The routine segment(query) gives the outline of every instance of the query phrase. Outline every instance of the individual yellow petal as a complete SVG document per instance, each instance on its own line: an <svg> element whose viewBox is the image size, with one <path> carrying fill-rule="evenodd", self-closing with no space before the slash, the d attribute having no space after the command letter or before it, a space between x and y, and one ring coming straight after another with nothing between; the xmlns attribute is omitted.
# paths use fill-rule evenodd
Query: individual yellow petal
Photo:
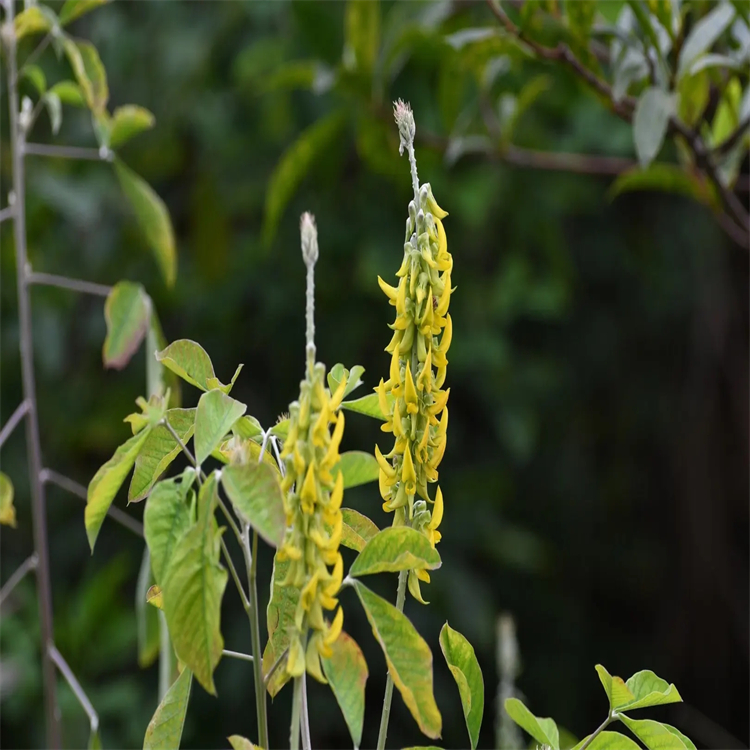
<svg viewBox="0 0 750 750"><path fill-rule="evenodd" d="M339 513L335 522L333 528L328 545L328 551L334 551L338 550L341 538L343 527L343 516ZM334 564L336 559L335 557L331 563L326 564ZM332 559L329 556L328 559Z"/></svg>
<svg viewBox="0 0 750 750"><path fill-rule="evenodd" d="M328 448L324 457L321 463L324 467L330 468L338 461L339 457L338 452L345 426L345 421L343 411L341 411L336 418L336 425L332 434Z"/></svg>
<svg viewBox="0 0 750 750"><path fill-rule="evenodd" d="M440 487L437 488L435 501L432 512L430 523L428 524L428 528L435 531L440 525L443 515L443 496Z"/></svg>
<svg viewBox="0 0 750 750"><path fill-rule="evenodd" d="M416 600L423 604L429 604L422 597L420 588L419 584L419 580L414 570L409 572L408 581L408 587L409 591Z"/></svg>
<svg viewBox="0 0 750 750"><path fill-rule="evenodd" d="M378 401L381 411L385 417L391 416L392 410L388 403L385 384L382 378L381 379L379 385L374 389L378 396Z"/></svg>
<svg viewBox="0 0 750 750"><path fill-rule="evenodd" d="M305 611L309 610L316 595L319 576L317 570L310 578L303 588L300 594L300 602L302 607Z"/></svg>
<svg viewBox="0 0 750 750"><path fill-rule="evenodd" d="M405 385L404 398L407 405L407 412L410 414L416 414L418 411L418 403L416 390L411 371L409 361L407 361L405 373Z"/></svg>
<svg viewBox="0 0 750 750"><path fill-rule="evenodd" d="M446 272L444 275L444 287L437 304L435 308L435 313L439 316L444 316L447 312L449 305L451 292L452 294L450 273Z"/></svg>
<svg viewBox="0 0 750 750"><path fill-rule="evenodd" d="M327 684L327 681L322 672L321 668L320 655L318 649L318 645L316 641L317 633L309 642L307 647L305 661L307 673L323 684Z"/></svg>
<svg viewBox="0 0 750 750"><path fill-rule="evenodd" d="M289 654L287 659L286 670L289 675L293 677L298 677L302 675L305 669L305 654L301 643L298 636L293 636L289 648Z"/></svg>
<svg viewBox="0 0 750 750"><path fill-rule="evenodd" d="M391 488L395 482L395 478L390 480L380 468L379 473L379 490L382 498L385 502L390 498Z"/></svg>
<svg viewBox="0 0 750 750"><path fill-rule="evenodd" d="M424 570L416 570L416 574L418 579L427 583L431 582L430 581L430 576L428 572Z"/></svg>
<svg viewBox="0 0 750 750"><path fill-rule="evenodd" d="M330 513L338 511L342 502L344 485L343 480L343 473L339 471L336 477L335 484L330 496L329 502L326 509Z"/></svg>
<svg viewBox="0 0 750 750"><path fill-rule="evenodd" d="M440 258L443 254L447 252L447 239L445 231L442 222L439 217L434 219L437 233L438 247L438 258Z"/></svg>
<svg viewBox="0 0 750 750"><path fill-rule="evenodd" d="M334 393L332 395L329 404L329 408L333 413L338 409L344 396L348 380L347 378L342 378Z"/></svg>
<svg viewBox="0 0 750 750"><path fill-rule="evenodd" d="M403 330L395 330L391 340L385 349L385 351L391 353L397 350L403 336Z"/></svg>
<svg viewBox="0 0 750 750"><path fill-rule="evenodd" d="M444 384L447 372L447 365L437 369L437 371L434 382L434 386L439 389L442 388L443 384Z"/></svg>
<svg viewBox="0 0 750 750"><path fill-rule="evenodd" d="M409 443L407 442L403 460L401 477L403 481L407 486L416 483L416 475L412 459Z"/></svg>
<svg viewBox="0 0 750 750"><path fill-rule="evenodd" d="M452 320L450 314L446 314L446 323L439 346L440 351L444 354L447 354L452 341Z"/></svg>
<svg viewBox="0 0 750 750"><path fill-rule="evenodd" d="M330 596L334 596L338 593L343 579L343 560L341 554L338 553L331 576L332 576L331 580L326 584L324 589L326 594Z"/></svg>
<svg viewBox="0 0 750 750"><path fill-rule="evenodd" d="M325 404L319 413L313 428L312 435L313 445L316 447L324 447L326 437L328 434L328 424L330 415L330 411L327 404Z"/></svg>
<svg viewBox="0 0 750 750"><path fill-rule="evenodd" d="M443 219L449 214L437 204L432 192L431 186L427 182L426 200L425 202L428 209L435 219Z"/></svg>
<svg viewBox="0 0 750 750"><path fill-rule="evenodd" d="M434 415L438 414L445 407L450 393L450 389L433 393L435 400L428 410L429 414Z"/></svg>
<svg viewBox="0 0 750 750"><path fill-rule="evenodd" d="M381 452L378 446L376 444L375 449L375 457L380 467L381 471L383 471L388 478L396 478L396 471L392 465L387 461Z"/></svg>
<svg viewBox="0 0 750 750"><path fill-rule="evenodd" d="M311 463L308 467L300 495L304 511L312 514L312 509L317 501L317 490L315 478L314 465Z"/></svg>
<svg viewBox="0 0 750 750"><path fill-rule="evenodd" d="M397 296L398 290L394 287L388 284L378 275L378 283L381 289L386 295L394 304Z"/></svg>
<svg viewBox="0 0 750 750"><path fill-rule="evenodd" d="M405 278L400 281L395 302L396 302L396 309L399 316L406 314L406 298L407 284Z"/></svg>
<svg viewBox="0 0 750 750"><path fill-rule="evenodd" d="M327 632L323 639L324 643L329 646L333 644L338 638L342 630L344 615L343 610L340 606Z"/></svg>
<svg viewBox="0 0 750 750"><path fill-rule="evenodd" d="M430 349L426 355L422 369L417 380L417 389L424 392L425 386L429 392L432 378L432 352Z"/></svg>
<svg viewBox="0 0 750 750"><path fill-rule="evenodd" d="M398 347L392 353L389 376L392 383L396 384L400 383L401 376L400 371L400 361L398 351ZM391 389L395 391L395 386Z"/></svg>

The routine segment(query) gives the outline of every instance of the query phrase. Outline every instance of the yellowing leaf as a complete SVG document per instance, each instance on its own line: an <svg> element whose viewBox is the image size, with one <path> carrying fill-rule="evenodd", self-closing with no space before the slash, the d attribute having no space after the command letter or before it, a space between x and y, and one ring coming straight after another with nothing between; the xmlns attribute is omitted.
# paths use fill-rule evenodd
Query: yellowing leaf
<svg viewBox="0 0 750 750"><path fill-rule="evenodd" d="M367 483L377 481L379 474L379 467L377 461L373 455L362 451L349 451L341 454L339 462L333 467L332 472L334 479L339 472L343 473L344 489L346 489Z"/></svg>
<svg viewBox="0 0 750 750"><path fill-rule="evenodd" d="M635 699L625 683L622 678L610 675L606 669L601 665L597 664L595 668L609 700L610 708L615 709Z"/></svg>
<svg viewBox="0 0 750 750"><path fill-rule="evenodd" d="M192 680L192 675L189 669L184 669L169 689L154 714L146 730L144 741L144 750L179 750L189 698Z"/></svg>
<svg viewBox="0 0 750 750"><path fill-rule="evenodd" d="M151 301L141 285L127 281L121 281L114 286L107 298L104 309L107 333L103 347L103 361L107 368L121 369L127 364L137 350L147 331L151 312Z"/></svg>
<svg viewBox="0 0 750 750"><path fill-rule="evenodd" d="M16 528L16 511L13 503L14 495L14 489L11 481L5 473L0 472L0 524L7 525Z"/></svg>
<svg viewBox="0 0 750 750"><path fill-rule="evenodd" d="M155 121L153 114L145 108L134 105L125 105L116 109L112 115L109 145L113 148L118 147L145 130L152 128Z"/></svg>
<svg viewBox="0 0 750 750"><path fill-rule="evenodd" d="M175 280L177 263L174 236L170 216L164 203L154 190L138 175L123 164L120 160L116 159L113 164L122 188L134 211L138 222L155 256L167 286L172 286Z"/></svg>
<svg viewBox="0 0 750 750"><path fill-rule="evenodd" d="M161 351L156 353L156 359L164 366L189 383L202 390L207 391L217 387L227 393L231 388L231 384L227 386L221 385L210 385L216 378L213 366L207 352L197 343L188 339L182 339L174 342Z"/></svg>
<svg viewBox="0 0 750 750"><path fill-rule="evenodd" d="M424 734L433 739L440 737L442 726L442 719L433 695L432 655L428 646L405 615L388 602L371 591L357 580L353 585L365 610L369 622L386 658L389 672L405 703Z"/></svg>
<svg viewBox="0 0 750 750"><path fill-rule="evenodd" d="M163 610L163 596L161 588L157 585L152 585L146 593L146 602L159 610Z"/></svg>
<svg viewBox="0 0 750 750"><path fill-rule="evenodd" d="M91 42L81 41L76 41L66 36L63 40L63 47L89 107L95 115L103 115L106 111L106 106L109 95L106 73L97 50Z"/></svg>
<svg viewBox="0 0 750 750"><path fill-rule="evenodd" d="M203 394L199 400L195 418L195 435L194 440L196 461L200 464L209 456L231 429L234 424L246 411L246 405L232 398L219 389L215 389Z"/></svg>
<svg viewBox="0 0 750 750"><path fill-rule="evenodd" d="M395 572L403 570L433 570L440 567L441 561L438 552L433 548L425 535L410 527L402 526L398 527L390 527L379 532L369 540L352 565L349 574L353 576L360 576L383 572Z"/></svg>
<svg viewBox="0 0 750 750"><path fill-rule="evenodd" d="M355 510L348 508L342 508L343 524L341 544L346 547L361 552L367 542L379 532L378 527L367 517Z"/></svg>
<svg viewBox="0 0 750 750"><path fill-rule="evenodd" d="M232 735L227 738L234 750L260 750L259 746L255 745L251 741L244 737L239 735Z"/></svg>
<svg viewBox="0 0 750 750"><path fill-rule="evenodd" d="M16 39L19 40L28 35L49 31L53 25L52 12L39 6L32 6L19 13L15 18L15 29Z"/></svg>
<svg viewBox="0 0 750 750"><path fill-rule="evenodd" d="M299 598L299 589L292 586L280 586L286 577L290 564L288 560L280 562L275 555L271 585L271 595L267 608L267 618L268 640L265 647L262 660L263 675L265 680L272 668L282 656L289 645L289 629L294 623L294 618ZM273 699L290 678L281 663L267 684L267 690Z"/></svg>
<svg viewBox="0 0 750 750"><path fill-rule="evenodd" d="M512 720L537 741L542 744L550 747L554 750L559 750L559 732L556 724L553 719L536 717L529 710L521 701L515 698L508 698L505 702L505 709Z"/></svg>
<svg viewBox="0 0 750 750"><path fill-rule="evenodd" d="M653 720L635 720L623 714L618 717L638 739L650 750L687 750L687 747L680 737L658 722Z"/></svg>

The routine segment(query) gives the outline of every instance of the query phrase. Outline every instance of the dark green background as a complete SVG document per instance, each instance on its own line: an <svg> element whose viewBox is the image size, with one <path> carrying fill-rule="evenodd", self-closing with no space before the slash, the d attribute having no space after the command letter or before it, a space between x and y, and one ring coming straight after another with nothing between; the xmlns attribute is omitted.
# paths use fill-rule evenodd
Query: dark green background
<svg viewBox="0 0 750 750"><path fill-rule="evenodd" d="M655 711L705 747L747 746L748 666L747 255L726 241L705 209L682 198L642 193L608 201L609 178L524 170L472 158L447 168L438 152L417 147L421 175L451 215L444 221L455 264L449 444L440 474L445 500L441 568L425 591L429 608L407 601L407 612L434 650L436 697L444 719L443 747L464 747L468 742L455 686L438 648L438 632L446 619L475 645L487 689L481 746L494 746L496 617L506 611L516 618L523 668L517 683L535 714L552 717L580 738L599 724L607 709L593 664L625 677L646 666L679 686L686 705ZM472 101L472 86L443 80L441 52L420 44L379 100L354 83L347 94L263 89L264 79L289 60L316 58L337 66L344 42L343 3L236 2L116 3L77 22L73 32L96 43L108 72L112 106L136 102L155 112L156 127L121 150L123 160L153 184L172 212L179 253L178 284L166 290L108 165L27 158L29 253L34 269L112 284L121 278L143 282L155 301L168 339L193 338L205 346L224 381L241 361L246 366L233 394L266 426L295 398L304 363L304 268L299 254L298 216L305 209L316 214L320 236L316 297L318 356L327 363L363 364L368 389L387 371L390 310L375 277L392 278L400 262L410 184L406 159L398 159L396 130L384 119L369 149L363 146L369 113L399 96L412 101L419 131L447 136L446 109ZM139 747L156 702L157 667L137 667L134 590L143 544L119 526L106 522L93 557L88 554L81 500L50 487L48 509L57 643L101 714L104 747ZM123 372L103 371L100 352L105 330L101 300L41 287L32 291L44 463L85 484L129 432L122 421L146 386L143 351ZM519 123L517 143L541 149L632 155L630 130L554 67L514 64L501 86L513 91L540 71L552 75L551 86ZM2 747L43 746L36 598L29 578L2 612ZM218 701L194 686L183 742L185 747L218 747L234 732L255 739L252 674L245 664L224 660L217 669ZM347 112L347 130L322 156L294 195L271 245L261 242L265 191L276 162L303 129L340 106ZM2 224L2 422L21 399L12 230ZM16 483L19 529L2 529L2 581L32 550L24 439L20 429L3 448L2 468ZM374 746L386 668L352 592L346 592L345 627L363 647L370 665L364 746ZM348 747L347 730L329 690L310 686L314 746ZM249 630L235 593L228 588L222 616L226 647L249 651ZM88 725L70 692L60 683L66 746L85 745ZM354 414L347 420L346 449L387 446L376 424ZM389 745L426 744L399 697L395 697ZM87 114L68 109L58 142L94 145ZM454 7L445 28L494 23L482 3ZM274 747L286 742L290 698L286 689L270 708ZM386 525L375 486L349 492L345 501ZM9 190L10 164L4 99L1 161L2 192ZM45 63L50 81L66 73L50 54ZM375 584L393 597L395 577ZM266 581L271 553L265 548L260 568ZM35 138L51 139L45 119ZM193 406L198 395L185 386L184 399ZM397 12L414 13L427 7L410 4Z"/></svg>

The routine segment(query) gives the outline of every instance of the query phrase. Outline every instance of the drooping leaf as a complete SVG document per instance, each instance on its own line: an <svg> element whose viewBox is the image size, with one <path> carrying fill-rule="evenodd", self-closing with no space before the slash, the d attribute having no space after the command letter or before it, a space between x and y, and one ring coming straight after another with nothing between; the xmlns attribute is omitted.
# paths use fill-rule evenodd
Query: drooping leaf
<svg viewBox="0 0 750 750"><path fill-rule="evenodd" d="M78 84L68 80L64 80L53 85L50 89L50 93L56 94L62 103L74 106L82 107L86 105L85 99L81 88Z"/></svg>
<svg viewBox="0 0 750 750"><path fill-rule="evenodd" d="M192 681L192 673L186 667L168 690L153 716L146 730L143 746L144 750L179 750L189 698Z"/></svg>
<svg viewBox="0 0 750 750"><path fill-rule="evenodd" d="M721 2L712 9L706 16L696 23L688 35L680 51L678 62L677 77L681 78L688 70L696 58L708 50L726 29L734 18L735 10L729 2Z"/></svg>
<svg viewBox="0 0 750 750"><path fill-rule="evenodd" d="M316 160L338 137L346 121L346 113L342 110L338 110L316 122L304 131L299 137L282 155L270 179L266 196L263 232L264 243L268 244L272 241L285 208L300 183L309 172Z"/></svg>
<svg viewBox="0 0 750 750"><path fill-rule="evenodd" d="M425 535L410 527L401 526L399 527L390 527L379 532L369 540L352 565L349 574L353 576L360 576L384 572L395 572L403 570L436 570L441 564L439 553L433 548Z"/></svg>
<svg viewBox="0 0 750 750"><path fill-rule="evenodd" d="M191 519L187 503L187 497L195 477L195 471L189 467L180 478L164 480L157 485L147 499L144 514L144 533L150 551L151 565L156 583L161 585L176 545L190 527Z"/></svg>
<svg viewBox="0 0 750 750"><path fill-rule="evenodd" d="M116 109L112 115L110 139L109 145L113 148L118 147L145 130L152 128L155 121L153 114L145 108L135 105L124 105Z"/></svg>
<svg viewBox="0 0 750 750"><path fill-rule="evenodd" d="M660 162L650 164L646 169L634 168L621 173L609 189L608 196L612 198L623 193L641 190L655 190L684 195L704 204L715 205L716 198L709 188L694 175L675 165Z"/></svg>
<svg viewBox="0 0 750 750"><path fill-rule="evenodd" d="M348 508L342 508L343 525L341 541L342 545L361 553L367 542L379 532L379 528L367 517L355 510Z"/></svg>
<svg viewBox="0 0 750 750"><path fill-rule="evenodd" d="M101 526L109 508L114 498L134 464L139 452L150 432L151 428L147 427L117 448L115 453L95 474L88 486L85 514L85 523L87 535L92 552Z"/></svg>
<svg viewBox="0 0 750 750"><path fill-rule="evenodd" d="M82 15L110 1L108 0L66 0L60 12L60 22L63 26L71 22Z"/></svg>
<svg viewBox="0 0 750 750"><path fill-rule="evenodd" d="M609 700L610 708L615 709L633 700L634 696L630 691L625 682L619 677L610 675L608 671L602 665L597 664L595 668Z"/></svg>
<svg viewBox="0 0 750 750"><path fill-rule="evenodd" d="M147 496L154 484L177 456L182 452L182 448L167 427L160 424L153 428L142 448L135 463L135 468L129 488L129 502L139 502ZM183 445L187 445L194 432L196 409L170 409L165 413L165 418L180 438Z"/></svg>
<svg viewBox="0 0 750 750"><path fill-rule="evenodd" d="M279 547L282 543L286 527L286 522L282 490L277 476L270 467L262 463L251 463L239 465L229 465L221 471L221 483L239 516L249 524L273 547Z"/></svg>
<svg viewBox="0 0 750 750"><path fill-rule="evenodd" d="M104 309L107 332L103 347L103 359L105 367L121 370L130 360L145 336L148 328L151 311L151 301L141 284L121 280L114 286L107 298Z"/></svg>
<svg viewBox="0 0 750 750"><path fill-rule="evenodd" d="M28 79L32 84L38 93L42 96L46 91L47 87L45 74L39 66L31 64L33 65L24 65L20 72L20 77Z"/></svg>
<svg viewBox="0 0 750 750"><path fill-rule="evenodd" d="M671 732L664 726L658 722L653 720L635 720L621 713L619 718L638 739L650 750L687 750L686 745L679 736Z"/></svg>
<svg viewBox="0 0 750 750"><path fill-rule="evenodd" d="M287 575L290 564L288 560L280 561L275 555L271 585L271 592L267 610L267 620L268 640L265 647L262 660L263 675L265 680L272 668L282 656L289 645L289 629L293 626L295 614L299 598L299 589L293 586L281 586ZM281 663L267 683L267 689L271 697L275 697L288 680L288 674Z"/></svg>
<svg viewBox="0 0 750 750"><path fill-rule="evenodd" d="M344 391L344 398L355 389L362 384L361 377L365 370L361 365L355 365L349 370L340 363L338 363L327 373L327 380L330 391L334 393L337 389L342 379L346 379L346 385Z"/></svg>
<svg viewBox="0 0 750 750"><path fill-rule="evenodd" d="M663 143L670 117L676 112L676 100L674 96L657 87L649 87L640 95L635 109L633 123L633 129L635 148L638 159L642 167L647 167L657 155Z"/></svg>
<svg viewBox="0 0 750 750"><path fill-rule="evenodd" d="M133 208L137 220L155 256L167 286L172 286L175 279L177 262L174 235L170 217L164 202L150 186L138 175L127 167L118 159L114 159L114 165L117 176L124 193Z"/></svg>
<svg viewBox="0 0 750 750"><path fill-rule="evenodd" d="M343 631L332 645L332 656L322 658L323 670L341 710L350 732L354 746L358 748L361 743L365 705L365 686L368 676L368 669L363 653L354 639Z"/></svg>
<svg viewBox="0 0 750 750"><path fill-rule="evenodd" d="M182 339L174 342L161 351L156 353L156 359L177 375L189 383L202 390L206 391L217 388L227 393L231 390L231 384L227 386L220 383L215 375L213 366L209 357L205 350L197 343L188 339Z"/></svg>
<svg viewBox="0 0 750 750"><path fill-rule="evenodd" d="M345 12L345 38L344 63L347 67L357 70L366 76L371 74L377 58L380 40L380 6L378 0L348 0Z"/></svg>
<svg viewBox="0 0 750 750"><path fill-rule="evenodd" d="M148 547L145 547L137 581L135 598L138 650L138 663L141 668L145 668L154 662L159 653L160 643L159 613L147 603L147 594L153 583L149 551Z"/></svg>
<svg viewBox="0 0 750 750"><path fill-rule="evenodd" d="M359 413L384 421L386 418L381 411L377 394L372 394L354 400L342 402L342 408ZM388 398L390 406L393 402L393 398L389 393Z"/></svg>
<svg viewBox="0 0 750 750"><path fill-rule="evenodd" d="M559 750L559 731L554 720L550 718L535 717L524 704L516 698L508 698L505 702L505 709L512 720L537 741L543 745L547 745L555 750Z"/></svg>
<svg viewBox="0 0 750 750"><path fill-rule="evenodd" d="M610 731L603 731L593 739L593 741L587 746L587 750L641 750L640 746L628 737L618 732ZM573 750L580 750L589 737L586 737L571 749Z"/></svg>
<svg viewBox="0 0 750 750"><path fill-rule="evenodd" d="M233 750L261 750L259 747L243 736L237 735L232 735L227 738L231 745Z"/></svg>
<svg viewBox="0 0 750 750"><path fill-rule="evenodd" d="M348 451L341 454L339 462L331 469L334 479L339 472L343 473L344 489L350 488L378 480L379 472L379 465L373 455L362 451Z"/></svg>
<svg viewBox="0 0 750 750"><path fill-rule="evenodd" d="M66 36L63 40L63 48L70 63L88 106L96 116L106 113L106 106L109 96L106 73L98 52L95 46L89 42L83 41L76 41Z"/></svg>
<svg viewBox="0 0 750 750"><path fill-rule="evenodd" d="M49 31L53 25L53 20L47 12L38 6L32 6L25 9L15 17L15 31L16 39L19 40L28 35L40 33Z"/></svg>
<svg viewBox="0 0 750 750"><path fill-rule="evenodd" d="M220 550L219 533L213 515L217 492L216 474L211 474L202 486L198 501L198 518L196 524L177 542L166 570L162 587L165 614L176 656L190 669L203 687L211 694L216 694L213 678L213 672L222 655L223 643L220 626L221 602L227 581L227 572L219 563Z"/></svg>
<svg viewBox="0 0 750 750"><path fill-rule="evenodd" d="M626 685L633 695L635 700L620 706L620 711L628 711L640 708L683 701L676 687L656 675L650 670L642 670L635 674L627 680Z"/></svg>
<svg viewBox="0 0 750 750"><path fill-rule="evenodd" d="M440 646L446 661L459 689L462 706L470 739L472 750L476 749L483 716L484 702L484 687L482 673L473 648L467 639L457 631L452 629L446 621L440 633Z"/></svg>
<svg viewBox="0 0 750 750"><path fill-rule="evenodd" d="M195 448L195 457L198 464L202 464L205 460L219 444L234 424L246 412L246 405L232 398L219 389L214 389L203 394L199 400L196 412L194 444Z"/></svg>
<svg viewBox="0 0 750 750"><path fill-rule="evenodd" d="M0 471L0 524L7 525L15 529L17 524L16 517L16 510L13 503L14 495L14 490L13 485L9 477L4 473Z"/></svg>

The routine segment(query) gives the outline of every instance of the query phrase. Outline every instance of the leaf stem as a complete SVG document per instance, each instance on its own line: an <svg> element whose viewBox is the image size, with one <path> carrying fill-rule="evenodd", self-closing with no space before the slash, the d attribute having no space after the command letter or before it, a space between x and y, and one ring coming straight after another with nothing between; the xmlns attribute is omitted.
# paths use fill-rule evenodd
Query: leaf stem
<svg viewBox="0 0 750 750"><path fill-rule="evenodd" d="M222 651L223 656L227 656L233 658L250 662L255 661L252 655L247 654L226 649Z"/></svg>
<svg viewBox="0 0 750 750"><path fill-rule="evenodd" d="M34 552L22 563L10 577L0 590L0 606L25 576L31 571L36 569L38 562L38 556Z"/></svg>
<svg viewBox="0 0 750 750"><path fill-rule="evenodd" d="M306 676L306 672L301 676L302 686L302 701L300 721L301 728L302 744L303 750L312 750L307 697Z"/></svg>
<svg viewBox="0 0 750 750"><path fill-rule="evenodd" d="M67 289L96 296L108 297L112 290L112 287L87 281L77 279L73 279L53 274L32 272L28 274L27 278L28 284L49 286Z"/></svg>
<svg viewBox="0 0 750 750"><path fill-rule="evenodd" d="M299 750L300 730L300 721L302 698L302 677L295 677L293 685L293 696L292 711L290 727L290 750Z"/></svg>
<svg viewBox="0 0 750 750"><path fill-rule="evenodd" d="M23 417L28 413L30 407L28 400L23 400L16 409L0 431L0 448L12 433L15 428L20 422Z"/></svg>
<svg viewBox="0 0 750 750"><path fill-rule="evenodd" d="M24 154L38 156L57 158L63 158L89 160L98 161L111 161L111 151L102 152L100 149L93 148L66 146L59 146L42 144L28 143L24 145Z"/></svg>
<svg viewBox="0 0 750 750"><path fill-rule="evenodd" d="M80 705L88 716L92 733L98 732L99 720L98 715L83 689L67 663L55 646L50 642L47 651L50 659L57 667L69 685L76 697Z"/></svg>
<svg viewBox="0 0 750 750"><path fill-rule="evenodd" d="M617 718L617 716L614 712L610 712L610 713L600 726L596 729L594 733L589 736L583 743L578 750L585 750L593 741L613 720Z"/></svg>

